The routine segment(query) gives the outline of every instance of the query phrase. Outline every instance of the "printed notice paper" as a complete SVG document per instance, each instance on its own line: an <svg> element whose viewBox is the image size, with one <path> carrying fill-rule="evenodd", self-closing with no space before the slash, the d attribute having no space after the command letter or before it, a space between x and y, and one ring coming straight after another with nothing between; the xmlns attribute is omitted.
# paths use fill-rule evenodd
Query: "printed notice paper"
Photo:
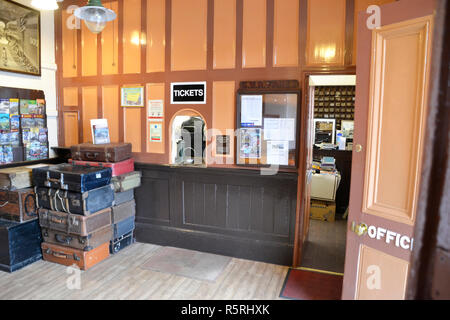
<svg viewBox="0 0 450 320"><path fill-rule="evenodd" d="M263 95L242 95L241 98L241 126L246 127L262 126L262 119Z"/></svg>
<svg viewBox="0 0 450 320"><path fill-rule="evenodd" d="M163 121L164 116L163 111L163 100L148 100L148 120L155 121Z"/></svg>
<svg viewBox="0 0 450 320"><path fill-rule="evenodd" d="M162 142L162 124L152 123L150 125L150 141L153 142Z"/></svg>
<svg viewBox="0 0 450 320"><path fill-rule="evenodd" d="M295 141L295 119L290 119L268 118L264 118L264 140L280 140Z"/></svg>
<svg viewBox="0 0 450 320"><path fill-rule="evenodd" d="M268 141L267 144L267 164L280 165L288 165L289 151L289 142L287 141Z"/></svg>

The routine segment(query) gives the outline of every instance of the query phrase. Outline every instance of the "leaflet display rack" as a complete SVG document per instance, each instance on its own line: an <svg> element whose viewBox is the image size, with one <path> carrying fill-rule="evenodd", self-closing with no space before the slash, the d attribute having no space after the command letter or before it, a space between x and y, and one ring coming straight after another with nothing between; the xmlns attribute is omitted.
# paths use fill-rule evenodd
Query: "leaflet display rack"
<svg viewBox="0 0 450 320"><path fill-rule="evenodd" d="M236 127L238 131L236 139L236 164L242 166L248 166L265 167L276 166L280 168L296 168L298 164L299 132L299 114L301 98L301 92L297 80L281 80L277 81L257 81L241 82L237 95Z"/></svg>
<svg viewBox="0 0 450 320"><path fill-rule="evenodd" d="M48 133L46 112L45 96L43 90L35 90L18 88L0 87L0 164L4 164L29 161L48 159L49 155Z"/></svg>

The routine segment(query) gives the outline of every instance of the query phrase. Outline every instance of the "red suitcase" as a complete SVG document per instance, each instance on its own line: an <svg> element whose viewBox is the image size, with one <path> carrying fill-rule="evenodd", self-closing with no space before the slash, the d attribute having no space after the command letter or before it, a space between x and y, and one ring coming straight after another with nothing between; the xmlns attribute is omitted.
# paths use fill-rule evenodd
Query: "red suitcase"
<svg viewBox="0 0 450 320"><path fill-rule="evenodd" d="M134 171L134 160L135 159L131 158L120 162L112 163L102 162L86 161L69 159L68 162L74 165L93 166L108 167L112 169L112 177L117 176Z"/></svg>

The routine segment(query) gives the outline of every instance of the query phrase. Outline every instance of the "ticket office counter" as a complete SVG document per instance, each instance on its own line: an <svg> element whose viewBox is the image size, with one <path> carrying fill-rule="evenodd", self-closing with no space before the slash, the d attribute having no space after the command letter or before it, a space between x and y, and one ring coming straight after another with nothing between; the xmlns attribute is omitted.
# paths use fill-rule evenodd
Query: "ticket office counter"
<svg viewBox="0 0 450 320"><path fill-rule="evenodd" d="M297 173L279 172L275 175L267 176L261 175L259 170L160 165L136 163L135 168L142 172L142 187L135 189L136 209L136 241L166 246L171 246L253 260L285 265L292 265L294 242L297 184Z"/></svg>

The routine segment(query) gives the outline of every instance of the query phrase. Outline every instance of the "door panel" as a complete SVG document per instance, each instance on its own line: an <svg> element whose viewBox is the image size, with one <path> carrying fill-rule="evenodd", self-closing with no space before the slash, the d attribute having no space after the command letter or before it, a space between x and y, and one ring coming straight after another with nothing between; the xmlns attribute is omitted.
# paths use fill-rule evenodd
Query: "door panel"
<svg viewBox="0 0 450 320"><path fill-rule="evenodd" d="M409 262L413 245L413 234L419 185L428 94L428 83L431 54L431 41L434 1L424 0L404 0L381 6L381 27L370 31L365 23L370 16L364 11L359 14L358 25L358 49L354 144L348 225L345 267L342 299L404 299Z"/></svg>
<svg viewBox="0 0 450 320"><path fill-rule="evenodd" d="M406 283L408 271L409 263L405 260L394 257L385 253L363 245L360 248L360 257L358 275L358 284L356 298L363 300L371 299L390 300L402 300L405 296ZM391 270L386 275L382 274L382 270Z"/></svg>
<svg viewBox="0 0 450 320"><path fill-rule="evenodd" d="M426 84L425 80L430 39L432 16L384 27L379 30L375 30L373 34L373 48L371 85L368 120L368 131L366 167L364 186L363 212L371 214L412 225L415 219L415 210L418 191L422 153L423 135L425 128L425 111L426 105L425 96Z"/></svg>

